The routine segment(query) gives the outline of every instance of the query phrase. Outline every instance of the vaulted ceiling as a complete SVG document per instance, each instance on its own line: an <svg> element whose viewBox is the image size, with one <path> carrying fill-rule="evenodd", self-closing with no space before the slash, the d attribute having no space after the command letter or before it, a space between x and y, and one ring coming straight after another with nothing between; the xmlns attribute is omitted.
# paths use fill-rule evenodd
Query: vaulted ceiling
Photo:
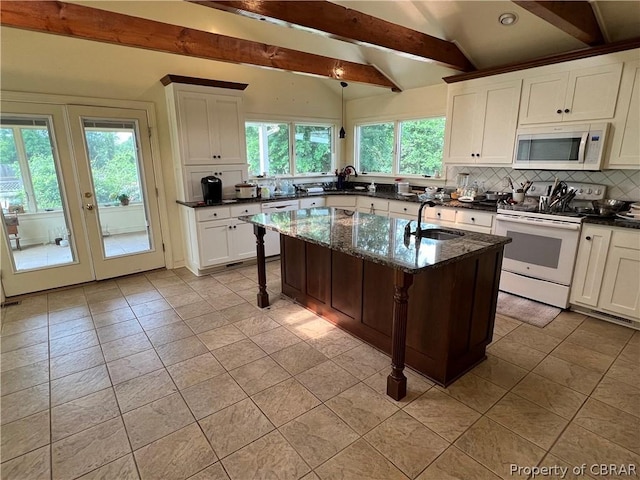
<svg viewBox="0 0 640 480"><path fill-rule="evenodd" d="M5 0L1 3L3 24L81 38L94 38L99 41L221 61L251 64L314 75L334 89L341 89L336 79L350 82L345 98L355 98L389 92L391 88L403 90L441 83L444 77L467 71L489 68L587 48L592 45L630 40L640 33L640 2L607 0L570 2L422 0L368 1L364 0L295 2L251 1L78 1L60 15L62 2L43 2L42 9L57 5L58 10L38 18L38 2L14 2L29 5L33 14L16 13L13 25L9 12L11 2ZM148 20L131 23L124 17L96 15L87 10L72 11L74 6L86 7ZM512 26L502 26L497 19L505 12L516 14L517 20ZM154 22L161 22L175 27L164 27Z"/></svg>

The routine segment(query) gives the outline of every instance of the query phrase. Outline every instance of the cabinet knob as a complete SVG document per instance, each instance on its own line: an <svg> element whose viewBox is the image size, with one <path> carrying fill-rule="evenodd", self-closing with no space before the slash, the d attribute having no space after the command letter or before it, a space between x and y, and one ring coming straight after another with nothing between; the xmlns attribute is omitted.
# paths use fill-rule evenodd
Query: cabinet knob
<svg viewBox="0 0 640 480"><path fill-rule="evenodd" d="M480 153L476 153L476 157L480 157Z"/></svg>
<svg viewBox="0 0 640 480"><path fill-rule="evenodd" d="M217 215L217 213L214 213L213 216L216 217Z"/></svg>
<svg viewBox="0 0 640 480"><path fill-rule="evenodd" d="M402 209L406 212L407 210L406 206L405 208Z"/></svg>
<svg viewBox="0 0 640 480"><path fill-rule="evenodd" d="M472 153L471 156L474 157L475 157L475 153Z"/></svg>
<svg viewBox="0 0 640 480"><path fill-rule="evenodd" d="M557 114L562 114L562 110L560 109L558 109L557 112Z"/></svg>
<svg viewBox="0 0 640 480"><path fill-rule="evenodd" d="M587 236L584 238L588 241L589 241L593 238L591 236Z"/></svg>
<svg viewBox="0 0 640 480"><path fill-rule="evenodd" d="M238 226L233 226L234 229L238 228L236 227Z"/></svg>
<svg viewBox="0 0 640 480"><path fill-rule="evenodd" d="M475 218L473 217L471 217L471 221L474 222L475 222Z"/></svg>
<svg viewBox="0 0 640 480"><path fill-rule="evenodd" d="M564 113L569 113L570 111L570 109L566 108L568 109L564 109Z"/></svg>
<svg viewBox="0 0 640 480"><path fill-rule="evenodd" d="M440 211L439 213L438 211L437 216L440 217L441 215Z"/></svg>

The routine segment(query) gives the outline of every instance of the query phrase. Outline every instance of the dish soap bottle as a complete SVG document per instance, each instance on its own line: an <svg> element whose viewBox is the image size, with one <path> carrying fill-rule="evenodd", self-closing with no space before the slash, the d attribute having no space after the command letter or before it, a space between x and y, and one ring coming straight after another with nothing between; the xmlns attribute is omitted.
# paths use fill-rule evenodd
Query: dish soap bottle
<svg viewBox="0 0 640 480"><path fill-rule="evenodd" d="M374 182L372 182L368 187L368 191L371 193L375 193L376 191L376 186Z"/></svg>

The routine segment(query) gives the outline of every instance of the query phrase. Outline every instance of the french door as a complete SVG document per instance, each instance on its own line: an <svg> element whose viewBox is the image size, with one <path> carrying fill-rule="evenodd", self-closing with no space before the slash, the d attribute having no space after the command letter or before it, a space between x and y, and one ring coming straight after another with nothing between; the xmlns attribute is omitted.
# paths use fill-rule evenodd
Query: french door
<svg viewBox="0 0 640 480"><path fill-rule="evenodd" d="M96 280L100 280L165 266L146 110L97 107L3 102L0 126L0 199L3 220L2 273L5 295L10 296Z"/></svg>

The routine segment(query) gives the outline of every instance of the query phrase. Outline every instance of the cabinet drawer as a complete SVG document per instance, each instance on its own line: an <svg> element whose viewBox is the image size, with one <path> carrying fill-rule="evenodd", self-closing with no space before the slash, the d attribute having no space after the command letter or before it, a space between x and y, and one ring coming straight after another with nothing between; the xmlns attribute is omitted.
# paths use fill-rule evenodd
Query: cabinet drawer
<svg viewBox="0 0 640 480"><path fill-rule="evenodd" d="M215 208L200 208L196 209L195 213L195 217L197 222L208 221L212 220L225 219L230 217L230 209L227 207L219 207Z"/></svg>
<svg viewBox="0 0 640 480"><path fill-rule="evenodd" d="M376 211L382 211L387 212L389 209L389 201L385 200L367 197L362 197L358 196L357 199L357 205L359 209L365 211L370 209Z"/></svg>
<svg viewBox="0 0 640 480"><path fill-rule="evenodd" d="M338 195L335 196L328 196L326 199L326 205L332 207L342 208L355 207L356 205L356 196Z"/></svg>
<svg viewBox="0 0 640 480"><path fill-rule="evenodd" d="M456 214L455 209L439 207L430 208L432 207L428 207L424 209L425 213L426 211L425 216L427 219L440 221L451 222L451 223L455 222Z"/></svg>
<svg viewBox="0 0 640 480"><path fill-rule="evenodd" d="M456 222L463 225L467 224L485 227L491 227L493 222L493 215L489 213L484 212L480 212L472 210L469 211L465 210L458 210L456 216Z"/></svg>
<svg viewBox="0 0 640 480"><path fill-rule="evenodd" d="M278 201L262 203L261 211L267 213L271 213L281 211L286 211L297 210L299 206L298 200L286 200L284 201Z"/></svg>
<svg viewBox="0 0 640 480"><path fill-rule="evenodd" d="M261 203L253 203L249 204L234 205L232 206L230 208L231 217L236 217L246 215L253 215L261 213Z"/></svg>
<svg viewBox="0 0 640 480"><path fill-rule="evenodd" d="M303 209L317 207L325 206L325 198L323 197L318 197L316 198L308 198L300 199L300 208Z"/></svg>
<svg viewBox="0 0 640 480"><path fill-rule="evenodd" d="M389 203L389 213L397 213L407 215L416 216L418 212L419 208L419 204L410 202L401 202L393 201Z"/></svg>

